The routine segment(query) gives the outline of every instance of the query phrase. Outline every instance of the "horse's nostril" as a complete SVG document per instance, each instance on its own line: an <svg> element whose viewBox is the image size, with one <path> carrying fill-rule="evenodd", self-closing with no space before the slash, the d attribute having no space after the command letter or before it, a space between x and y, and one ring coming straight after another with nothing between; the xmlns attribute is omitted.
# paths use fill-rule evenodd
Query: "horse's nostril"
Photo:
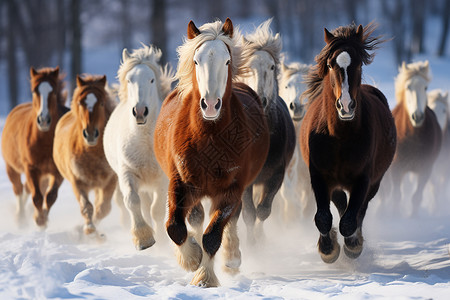
<svg viewBox="0 0 450 300"><path fill-rule="evenodd" d="M267 105L267 98L265 97L262 98L262 103L264 107Z"/></svg>
<svg viewBox="0 0 450 300"><path fill-rule="evenodd" d="M82 134L83 132L83 137L87 139L88 138L88 134L86 129L83 129Z"/></svg>
<svg viewBox="0 0 450 300"><path fill-rule="evenodd" d="M342 109L342 105L340 100L339 98L336 102L336 105L337 109Z"/></svg>
<svg viewBox="0 0 450 300"><path fill-rule="evenodd" d="M201 107L204 111L205 110L207 109L207 105L204 98L202 98L201 101Z"/></svg>
<svg viewBox="0 0 450 300"><path fill-rule="evenodd" d="M294 102L291 102L289 106L291 110L295 110L295 107Z"/></svg>
<svg viewBox="0 0 450 300"><path fill-rule="evenodd" d="M356 105L356 101L352 100L349 105L349 107L351 110L355 109Z"/></svg>
<svg viewBox="0 0 450 300"><path fill-rule="evenodd" d="M136 117L137 113L136 111L136 107L133 107L132 112L134 117Z"/></svg>
<svg viewBox="0 0 450 300"><path fill-rule="evenodd" d="M37 122L40 126L41 124L41 118L39 115L37 118Z"/></svg>
<svg viewBox="0 0 450 300"><path fill-rule="evenodd" d="M149 112L147 107L145 107L144 114L143 113L144 117L148 115Z"/></svg>
<svg viewBox="0 0 450 300"><path fill-rule="evenodd" d="M94 136L96 139L99 135L99 130L97 129L96 128L94 132Z"/></svg>
<svg viewBox="0 0 450 300"><path fill-rule="evenodd" d="M216 111L217 110L220 109L221 105L221 99L217 99L218 101L215 106Z"/></svg>

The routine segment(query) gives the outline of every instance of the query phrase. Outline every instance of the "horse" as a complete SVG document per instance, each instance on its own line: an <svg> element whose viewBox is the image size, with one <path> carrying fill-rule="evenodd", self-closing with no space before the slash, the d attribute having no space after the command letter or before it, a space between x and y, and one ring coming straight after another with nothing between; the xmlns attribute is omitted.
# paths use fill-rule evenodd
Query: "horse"
<svg viewBox="0 0 450 300"><path fill-rule="evenodd" d="M437 159L438 163L434 165L431 181L433 188L434 198L436 199L438 195L445 195L446 185L448 178L450 166L449 163L448 156L450 149L450 124L449 120L450 112L448 100L448 92L445 92L439 89L436 89L431 91L427 92L427 105L435 114L442 132L442 142L440 154Z"/></svg>
<svg viewBox="0 0 450 300"><path fill-rule="evenodd" d="M394 118L397 131L397 147L396 154L391 169L391 178L393 190L392 198L396 205L393 210L398 212L399 208L398 205L402 198L400 189L402 180L406 173L411 172L417 175L417 186L412 197L412 211L411 215L416 215L421 204L425 185L429 180L433 170L433 166L440 152L442 140L442 133L435 115L431 109L427 106L427 96L426 92L427 86L431 79L428 61L408 64L403 62L399 69L399 73L395 80L395 91L397 103L392 112Z"/></svg>
<svg viewBox="0 0 450 300"><path fill-rule="evenodd" d="M108 215L111 209L111 199L117 183L116 175L107 162L103 149L103 139L104 129L110 115L115 106L115 101L109 98L105 88L106 76L87 75L77 75L76 80L77 85L74 91L71 104L71 110L61 118L56 126L53 149L53 156L56 166L63 177L69 181L80 206L80 210L84 220L83 232L87 235L96 233L95 224ZM94 207L89 200L89 193L92 189L95 193Z"/></svg>
<svg viewBox="0 0 450 300"><path fill-rule="evenodd" d="M164 67L158 64L163 52L153 46L142 45L142 47L129 53L127 49L122 50L122 62L118 71L118 76L120 84L119 91L120 102L112 114L105 129L104 140L104 149L107 160L117 175L120 189L118 195L123 196L126 207L132 219L132 227L131 231L134 245L139 251L152 246L155 242L152 228L147 224L146 219L150 222L154 220L156 226L163 223L165 212L165 199L167 192L168 180L156 160L153 150L153 137L155 125L163 100L170 91L173 78L172 72L168 65ZM153 197L153 204L149 198L149 192ZM152 219L149 215L151 210ZM144 213L145 219L140 211Z"/></svg>
<svg viewBox="0 0 450 300"><path fill-rule="evenodd" d="M396 145L396 133L394 121L385 96L375 87L361 83L362 65L371 63L374 55L369 53L383 41L381 37L371 36L377 25L371 23L364 27L353 24L346 26L342 26L330 32L325 28L324 33L326 45L315 58L316 64L306 78L308 88L305 94L309 99L309 105L300 129L300 138L302 156L309 169L311 184L316 200L317 209L314 219L319 232L318 250L324 263L334 263L339 256L340 250L336 230L332 226L332 215L330 211L330 200L336 205L340 216L339 231L344 238L344 253L352 259L358 258L363 249L362 223L370 200L376 195L381 181L394 156Z"/></svg>
<svg viewBox="0 0 450 300"><path fill-rule="evenodd" d="M227 18L225 22L218 21L204 24L198 29L191 20L187 28L187 38L177 50L179 58L176 76L178 83L176 87L165 99L157 120L154 137L154 148L156 157L166 175L169 176L167 233L178 249L178 261L184 269L196 272L190 284L208 287L220 285L214 270L214 257L223 242L224 253L224 269L232 274L238 272L241 261L237 231L237 223L242 204L242 196L246 187L254 181L265 163L269 147L269 130L260 100L257 94L245 84L236 82L236 76L242 72L241 49L231 20ZM205 197L211 200L210 223L199 240L186 230L186 217L194 229L202 231L203 211L200 200Z"/></svg>
<svg viewBox="0 0 450 300"><path fill-rule="evenodd" d="M283 219L287 222L297 220L302 217L308 217L313 215L313 208L312 201L313 197L309 175L309 171L301 156L300 145L296 142L296 148L290 163L286 171L284 180L279 192L283 201ZM312 66L298 62L293 62L286 64L283 59L280 65L281 71L278 79L279 91L279 95L285 102L289 110L295 129L296 136L300 135L299 134L301 123L306 111L307 105L307 98L302 96L307 87L304 78L308 73Z"/></svg>
<svg viewBox="0 0 450 300"><path fill-rule="evenodd" d="M59 172L52 158L53 140L57 121L69 110L65 105L67 93L63 92L64 86L63 76L59 71L59 67L53 68L44 68L37 70L31 66L30 71L30 81L32 96L32 102L22 103L15 107L8 115L2 132L2 152L6 165L6 172L13 186L13 190L17 200L17 207L16 218L20 226L24 225L25 217L25 205L30 192L35 209L34 218L36 224L41 228L46 228L49 210L56 200L59 188L64 179ZM22 183L21 174L25 174L25 184Z"/></svg>
<svg viewBox="0 0 450 300"><path fill-rule="evenodd" d="M242 38L243 49L242 58L248 73L240 76L240 80L245 83L257 93L262 102L270 133L270 144L269 153L263 168L254 182L245 190L243 198L243 218L247 228L247 238L252 245L261 236L263 223L271 214L273 200L282 185L286 171L293 155L296 144L295 128L286 104L278 94L278 79L282 42L279 34L273 35L270 26L272 19L268 19L257 27L255 31ZM253 195L255 188L261 188L261 194L255 205ZM255 224L258 218L258 227L255 232Z"/></svg>

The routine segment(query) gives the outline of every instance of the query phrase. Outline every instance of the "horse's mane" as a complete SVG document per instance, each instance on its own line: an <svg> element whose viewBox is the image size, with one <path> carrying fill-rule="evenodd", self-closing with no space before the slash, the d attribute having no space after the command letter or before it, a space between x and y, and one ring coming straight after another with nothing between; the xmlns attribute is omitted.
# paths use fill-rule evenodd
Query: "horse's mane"
<svg viewBox="0 0 450 300"><path fill-rule="evenodd" d="M312 65L305 64L298 62L294 62L287 64L286 65L283 61L284 67L282 65L282 72L280 72L280 78L282 81L286 81L287 79L295 74L299 73L303 74L302 78L303 77L308 74L309 71L312 66Z"/></svg>
<svg viewBox="0 0 450 300"><path fill-rule="evenodd" d="M272 17L261 24L251 33L242 38L243 46L242 54L242 58L244 62L244 68L248 68L247 64L256 51L266 51L273 59L275 63L275 74L277 79L279 72L280 58L282 47L282 42L280 34L278 33L274 35L271 30L270 27L272 21Z"/></svg>
<svg viewBox="0 0 450 300"><path fill-rule="evenodd" d="M305 77L308 88L305 92L305 96L309 98L309 101L312 101L319 96L322 92L323 87L322 83L324 78L327 74L327 62L334 52L343 46L353 48L360 61L365 65L369 64L373 61L374 53L370 53L367 51L372 51L377 49L379 45L385 41L381 36L371 37L377 27L376 23L372 22L364 27L362 41L357 37L356 32L358 27L354 23L350 25L338 27L331 32L334 37L321 51L315 58L317 64L312 67L308 75Z"/></svg>
<svg viewBox="0 0 450 300"><path fill-rule="evenodd" d="M448 94L447 94L443 91L440 89L436 89L432 90L427 93L428 99L428 103L432 103L437 102L443 103L447 105L448 105Z"/></svg>
<svg viewBox="0 0 450 300"><path fill-rule="evenodd" d="M108 118L117 105L117 102L112 98L110 93L108 92L106 87L107 83L103 86L98 81L104 76L98 75L86 74L82 74L82 78L85 82L89 82L89 84L81 88L77 86L74 91L74 94L72 98L71 109L74 112L78 103L74 99L78 98L85 88L92 88L100 90L104 93L105 97L105 111Z"/></svg>
<svg viewBox="0 0 450 300"><path fill-rule="evenodd" d="M398 104L404 100L405 82L412 77L419 76L423 78L428 82L431 80L431 73L429 69L429 64L428 60L423 62L418 62L407 64L403 62L401 67L399 67L399 73L395 79L395 89L396 97Z"/></svg>
<svg viewBox="0 0 450 300"><path fill-rule="evenodd" d="M120 85L119 96L120 101L127 101L127 87L126 74L137 65L142 64L146 65L155 73L159 97L163 100L171 90L171 85L174 80L172 68L167 63L163 68L159 63L160 59L162 55L162 51L153 45L148 46L142 43L142 47L138 49L134 49L129 58L121 62L118 72L118 77Z"/></svg>
<svg viewBox="0 0 450 300"><path fill-rule="evenodd" d="M231 38L223 33L222 29L223 23L218 20L211 23L207 23L199 27L200 33L199 35L192 39L185 39L183 44L177 48L179 60L175 77L179 80L177 86L178 92L181 96L188 93L192 88L192 75L194 71L194 65L193 58L196 50L199 46L207 41L220 40L225 43L230 51L231 59L232 80L235 80L237 75L243 73L242 59L241 54L242 50L238 43L239 36L240 36L238 27L234 27L233 31L233 35Z"/></svg>

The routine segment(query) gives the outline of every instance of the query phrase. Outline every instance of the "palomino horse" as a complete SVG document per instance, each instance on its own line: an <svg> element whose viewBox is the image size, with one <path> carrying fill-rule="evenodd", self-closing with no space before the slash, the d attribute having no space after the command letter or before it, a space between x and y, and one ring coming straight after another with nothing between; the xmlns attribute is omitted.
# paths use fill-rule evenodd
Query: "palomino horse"
<svg viewBox="0 0 450 300"><path fill-rule="evenodd" d="M424 188L430 177L433 169L433 165L439 154L441 148L442 134L436 116L427 105L427 96L426 92L427 86L430 80L429 62L418 62L406 65L404 62L399 69L399 73L395 80L395 84L397 103L392 112L397 130L397 149L391 169L393 192L393 200L397 205L401 200L401 183L405 173L412 172L417 175L417 186L412 199L412 215L416 214L422 201ZM399 210L398 205L394 210Z"/></svg>
<svg viewBox="0 0 450 300"><path fill-rule="evenodd" d="M20 104L11 111L6 120L2 135L2 150L8 176L13 185L13 191L17 198L17 219L20 226L24 220L26 200L30 192L35 208L34 220L39 227L46 227L49 210L56 200L59 188L62 182L63 178L57 169L52 157L53 141L56 124L60 117L67 112L68 108L64 106L67 97L61 93L64 85L59 75L59 68L44 68L36 71L32 66L30 70L31 81L32 102ZM22 185L21 176L24 172L26 179L26 185Z"/></svg>
<svg viewBox="0 0 450 300"><path fill-rule="evenodd" d="M315 216L315 223L320 233L318 249L323 261L330 264L338 258L340 251L336 232L332 225L332 215L330 211L330 199L336 206L340 215L339 230L344 237L344 253L351 258L357 258L363 249L362 223L370 200L376 195L381 181L394 156L396 144L395 124L386 99L380 91L371 85L361 84L361 65L371 63L373 55L367 52L374 49L380 42L379 37L371 37L375 27L372 23L363 28L354 24L337 28L331 33L325 28L325 46L315 59L317 63L307 77L308 89L305 93L310 103L300 130L300 139L303 158L309 168L312 188L316 199L317 209ZM350 198L347 204L347 192Z"/></svg>
<svg viewBox="0 0 450 300"><path fill-rule="evenodd" d="M283 217L285 221L293 221L303 217L309 218L313 213L314 208L313 195L310 182L309 171L301 156L300 144L296 142L296 148L285 175L283 183L280 189L280 193L283 199L284 208ZM279 95L285 102L288 107L295 128L296 136L298 136L303 118L305 114L307 105L307 98L302 96L307 87L304 78L310 70L311 66L297 62L286 64L282 60L281 65L281 71L278 82L279 88Z"/></svg>
<svg viewBox="0 0 450 300"><path fill-rule="evenodd" d="M77 86L72 97L71 110L65 116L61 118L56 127L53 154L54 160L60 172L71 184L80 206L81 213L85 220L84 229L86 235L96 231L94 224L106 216L111 210L111 200L117 181L116 175L109 165L105 157L103 149L103 134L106 123L115 105L115 101L108 97L105 90L106 76L97 76L87 75L82 77L77 76ZM95 202L93 207L88 197L91 190L95 190Z"/></svg>
<svg viewBox="0 0 450 300"><path fill-rule="evenodd" d="M244 62L244 67L249 70L249 74L245 74L240 79L256 91L262 102L270 133L270 146L268 156L263 168L252 185L246 188L243 198L243 219L247 226L247 236L250 243L255 243L255 238L262 234L262 225L271 213L273 200L282 185L286 170L290 162L295 149L296 143L295 129L287 107L284 101L279 97L277 80L279 71L281 46L281 38L279 34L273 35L270 26L272 19L269 19L256 28L254 32L243 37L242 41L243 45L242 58ZM253 198L254 187L261 187L261 195L256 208ZM255 222L258 217L258 231L255 233Z"/></svg>
<svg viewBox="0 0 450 300"><path fill-rule="evenodd" d="M197 28L192 21L188 24L187 35L188 39L178 48L179 60L177 74L179 81L177 87L164 101L155 129L155 155L169 179L168 204L169 210L166 225L169 236L178 247L178 261L185 270L196 271L191 284L209 287L220 284L214 272L214 257L223 240L225 270L233 273L238 271L241 261L237 231L237 222L242 205L241 198L246 187L252 183L260 171L266 159L269 147L269 133L261 103L256 93L245 84L233 82L238 73L242 71L237 35L233 33L233 24L228 18L225 23L218 21ZM203 196L211 199L211 220L201 240L196 240L187 230L185 220L187 216L190 224L197 228L202 228L197 224L203 221L202 210L197 209Z"/></svg>
<svg viewBox="0 0 450 300"><path fill-rule="evenodd" d="M113 170L117 173L120 191L132 220L132 227L131 231L135 247L140 250L148 248L154 244L153 230L147 223L142 213L149 219L150 209L152 217L156 224L162 226L165 214L165 208L168 180L164 173L159 166L153 152L153 136L156 120L164 98L170 91L173 76L167 66L163 68L159 63L162 52L154 46L144 46L139 49L135 50L130 54L127 49L123 50L122 61L118 73L120 84L119 94L120 102L112 114L106 127L104 137L104 148L106 157ZM152 207L147 193L153 195Z"/></svg>

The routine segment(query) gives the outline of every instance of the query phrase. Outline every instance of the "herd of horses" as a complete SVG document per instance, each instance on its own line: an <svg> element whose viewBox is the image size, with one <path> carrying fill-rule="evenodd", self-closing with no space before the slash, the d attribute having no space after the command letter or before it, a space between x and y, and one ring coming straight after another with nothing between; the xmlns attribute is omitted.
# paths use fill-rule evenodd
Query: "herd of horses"
<svg viewBox="0 0 450 300"><path fill-rule="evenodd" d="M20 224L24 222L26 200L30 193L35 209L34 220L39 227L46 228L50 207L54 204L63 178L71 184L85 222L83 228L85 234L96 234L96 224L110 212L112 198L130 213L121 216L131 222L132 241L138 250L150 248L165 230L176 246L178 263L186 270L195 272L191 284L209 287L220 285L214 271L214 256L222 245L224 269L231 274L238 273L241 262L237 224L241 211L247 230L247 241L253 245L261 240L263 222L270 216L274 199L283 206L286 220L314 214L314 198L316 205L314 220L319 233L318 249L323 262L332 263L339 257L340 249L329 203L334 202L339 214L339 232L344 238L344 253L351 258L357 258L363 250L362 224L369 202L377 193L385 175L390 198L400 213L401 185L402 177L410 171L418 174L418 185L413 197L413 214L420 206L425 184L429 181L435 160L449 141L447 95L440 91L425 92L430 79L429 62L402 64L395 82L397 104L392 113L384 94L374 86L361 83L362 66L372 63L374 51L383 40L373 35L376 26L372 23L364 27L351 25L324 32L325 46L316 57L314 66L297 63L286 64L281 52L281 37L270 30L270 19L245 36L228 19L197 26L191 21L187 28L187 38L177 50L179 58L176 74L169 66L159 64L162 52L154 46L144 46L131 52L124 48L118 73L119 91L110 90L105 76L78 75L70 109L65 106L64 79L57 68L30 69L32 102L20 104L11 111L6 120L2 135L2 152L17 201L17 218ZM205 214L202 201L205 197L210 200L210 220L205 230L203 225ZM446 182L434 180L442 191ZM89 200L90 190L95 194L94 205Z"/></svg>

